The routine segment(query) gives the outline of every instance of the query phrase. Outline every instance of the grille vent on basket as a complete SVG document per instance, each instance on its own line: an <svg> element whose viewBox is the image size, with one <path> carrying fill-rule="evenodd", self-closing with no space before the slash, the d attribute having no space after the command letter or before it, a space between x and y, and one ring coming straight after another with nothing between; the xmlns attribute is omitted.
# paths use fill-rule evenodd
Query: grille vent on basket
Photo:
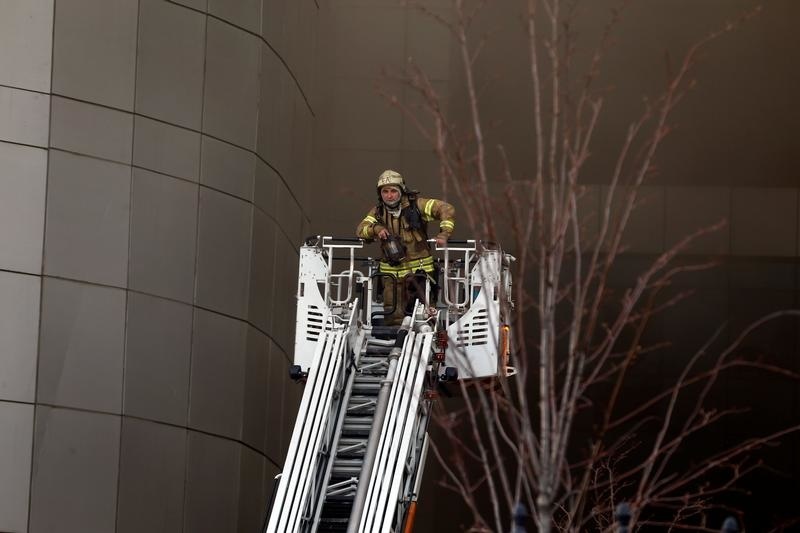
<svg viewBox="0 0 800 533"><path fill-rule="evenodd" d="M456 341L457 345L461 347L484 345L488 343L488 324L487 311L484 307L476 313L471 321L463 325L461 329L457 332Z"/></svg>
<svg viewBox="0 0 800 533"><path fill-rule="evenodd" d="M313 305L309 305L307 316L307 323L306 340L314 342L318 340L323 328L323 313L320 311L318 306Z"/></svg>

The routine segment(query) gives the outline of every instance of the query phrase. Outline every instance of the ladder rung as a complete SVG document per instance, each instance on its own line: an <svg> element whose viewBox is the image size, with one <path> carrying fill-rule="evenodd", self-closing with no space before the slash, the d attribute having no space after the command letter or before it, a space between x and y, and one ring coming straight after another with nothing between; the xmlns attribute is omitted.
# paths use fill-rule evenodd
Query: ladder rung
<svg viewBox="0 0 800 533"><path fill-rule="evenodd" d="M362 469L361 461L356 465L347 464L343 465L339 465L337 461L334 465L332 471L332 475L341 476L355 476L359 475Z"/></svg>
<svg viewBox="0 0 800 533"><path fill-rule="evenodd" d="M376 360L378 361L371 362L367 361L366 364L362 364L359 366L359 370L362 374L366 372L370 372L375 373L376 370L386 376L386 371L388 367L387 361L383 360ZM359 362L364 363L364 358Z"/></svg>
<svg viewBox="0 0 800 533"><path fill-rule="evenodd" d="M370 345L367 350L366 354L374 356L377 355L387 355L392 351L393 346L376 346Z"/></svg>
<svg viewBox="0 0 800 533"><path fill-rule="evenodd" d="M355 377L354 382L355 385L370 383L380 384L384 377L382 376L378 376L366 374L360 374Z"/></svg>
<svg viewBox="0 0 800 533"><path fill-rule="evenodd" d="M358 412L362 412L366 410L373 409L373 411L376 406L377 402L374 400L367 400L356 404L352 404L347 407L347 412L349 413Z"/></svg>
<svg viewBox="0 0 800 533"><path fill-rule="evenodd" d="M355 491L358 483L358 478L354 477L350 477L350 478L328 485L327 496L338 496L344 494L348 492Z"/></svg>
<svg viewBox="0 0 800 533"><path fill-rule="evenodd" d="M364 417L346 417L343 426L343 433L359 432L358 433L364 432L368 434L373 423L373 419Z"/></svg>
<svg viewBox="0 0 800 533"><path fill-rule="evenodd" d="M351 443L346 443L343 447L340 440L340 446L337 450L337 456L352 454L365 451L367 442L364 440L347 439L354 441Z"/></svg>
<svg viewBox="0 0 800 533"><path fill-rule="evenodd" d="M380 389L382 385L378 382L371 383L369 382L362 383L355 383L353 386L353 390L362 393L372 393L376 394Z"/></svg>

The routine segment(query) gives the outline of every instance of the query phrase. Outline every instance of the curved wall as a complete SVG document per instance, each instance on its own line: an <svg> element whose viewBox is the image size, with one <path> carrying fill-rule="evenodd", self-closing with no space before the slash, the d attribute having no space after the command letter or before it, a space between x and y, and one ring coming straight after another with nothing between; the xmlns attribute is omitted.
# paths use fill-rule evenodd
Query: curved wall
<svg viewBox="0 0 800 533"><path fill-rule="evenodd" d="M301 391L286 379L293 338L293 303L298 244L308 223L304 200L314 119L312 67L318 6L311 0L33 0L11 0L0 4L0 532L257 531L283 457Z"/></svg>

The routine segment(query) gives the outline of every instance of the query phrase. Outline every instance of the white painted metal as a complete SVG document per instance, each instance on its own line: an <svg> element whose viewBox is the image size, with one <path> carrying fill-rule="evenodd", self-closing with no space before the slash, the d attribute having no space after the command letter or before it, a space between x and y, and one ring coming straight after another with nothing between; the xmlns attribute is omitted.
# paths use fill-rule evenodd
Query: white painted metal
<svg viewBox="0 0 800 533"><path fill-rule="evenodd" d="M419 348L422 339L417 337L412 331L408 337L403 351L398 362L398 369L392 385L386 417L380 435L380 440L373 469L370 474L365 507L358 526L358 533L371 532L377 533L381 531L376 525L377 514L385 509L381 497L381 485L387 468L399 466L397 460L391 465L387 465L393 445L401 438L397 425L397 417L403 397L403 389L410 386L406 381L409 367L411 360L410 354ZM401 466L404 461L400 461Z"/></svg>
<svg viewBox="0 0 800 533"><path fill-rule="evenodd" d="M387 432L393 432L392 436L383 440L386 444L381 464L381 471L376 473L376 482L371 486L376 495L374 504L370 509L372 528L361 529L366 533L374 531L387 533L391 531L397 505L404 498L401 490L410 448L416 435L413 427L421 422L418 410L424 376L433 336L432 332L417 336L414 350L407 354L407 361L402 375L398 376L395 386L397 392L391 416L387 422Z"/></svg>
<svg viewBox="0 0 800 533"><path fill-rule="evenodd" d="M300 531L301 520L308 511L308 499L322 446L326 424L330 423L331 404L336 381L343 366L346 331L342 329L334 332L325 332L320 339L294 428L283 472L276 496L274 505L266 531L270 533L280 533Z"/></svg>
<svg viewBox="0 0 800 533"><path fill-rule="evenodd" d="M324 249L316 247L303 246L300 251L298 287L297 298L297 318L295 334L294 364L300 365L303 371L308 372L311 365L313 356L319 340L322 333L330 328L332 321L330 308L324 297L328 280L328 264L324 256Z"/></svg>
<svg viewBox="0 0 800 533"><path fill-rule="evenodd" d="M331 329L333 324L349 321L348 313L359 307L353 303L356 298L354 291L356 282L365 282L368 286L368 292L371 296L371 283L368 276L355 269L355 251L364 247L362 242L339 244L332 237L320 237L318 245L305 245L300 248L295 339L294 364L299 365L305 373L309 370L315 346L322 332ZM334 270L334 259L347 259L348 267L339 272ZM371 303L365 302L368 308ZM347 257L339 257L344 253Z"/></svg>
<svg viewBox="0 0 800 533"><path fill-rule="evenodd" d="M386 506L382 515L383 521L381 531L390 531L392 523L392 514L396 514L397 504L407 498L410 502L410 494L403 493L402 489L407 485L404 481L404 475L409 474L415 476L421 474L415 470L424 463L417 462L416 457L409 457L418 434L418 426L423 423L423 415L425 415L425 427L423 431L427 431L427 413L420 413L419 409L427 361L433 337L433 333L424 334L422 351L416 351L412 356L412 362L408 376L408 381L413 380L413 384L410 388L403 391L408 404L404 417L398 419L404 424L397 454L389 457L395 461L387 470L381 487L384 495L382 500ZM415 471L407 472L408 464L414 465Z"/></svg>
<svg viewBox="0 0 800 533"><path fill-rule="evenodd" d="M461 300L468 304L457 304L453 307L460 307L463 314L447 326L449 342L446 354L447 365L458 369L459 378L466 379L488 377L510 372L502 367L499 356L501 296L506 294L506 280L503 275L504 267L503 263L504 257L500 250L482 250L474 255L469 248L459 249L465 254L464 269L469 271L469 275L456 276L456 281L462 284L465 294ZM475 264L469 270L470 259L477 257ZM445 278L445 287L449 285Z"/></svg>
<svg viewBox="0 0 800 533"><path fill-rule="evenodd" d="M498 249L487 249L475 241L467 241L467 246L436 249L444 253L443 297L446 307L431 315L418 304L413 315L422 317L408 335L395 365L392 380L382 405L388 405L385 416L374 419L379 438L373 467L362 476L367 489L363 510L354 504L354 513L361 512L357 531L365 533L391 533L401 526L404 506L416 497L427 450L427 406L423 406L426 373L429 369L434 334L425 323L446 329L449 340L444 366L458 368L459 378L479 378L514 372L503 367L504 355L499 353L502 304L501 299L509 297L511 286L508 264L513 259ZM270 533L315 532L326 497L328 482L353 380L347 365L349 353L359 354L370 329L361 324L361 317L371 317L373 287L370 277L355 269L355 250L364 247L362 242L344 244L329 237L320 237L316 244L303 246L300 252L297 317L294 361L308 376L283 471L266 531ZM343 252L348 265L334 272L334 256ZM363 283L368 300L360 303L355 293L356 283ZM369 339L372 343L392 342ZM348 525L355 530L355 519ZM366 314L359 313L363 304Z"/></svg>

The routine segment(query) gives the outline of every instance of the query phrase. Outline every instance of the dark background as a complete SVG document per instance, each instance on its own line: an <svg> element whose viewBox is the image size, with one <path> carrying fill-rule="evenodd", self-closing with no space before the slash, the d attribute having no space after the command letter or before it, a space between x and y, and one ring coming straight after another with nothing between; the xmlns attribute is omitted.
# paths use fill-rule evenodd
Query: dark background
<svg viewBox="0 0 800 533"><path fill-rule="evenodd" d="M800 61L796 24L800 17L800 3L790 0L765 1L762 12L712 43L700 55L692 76L697 82L670 119L673 130L657 156L657 171L645 185L646 206L636 211L625 239L630 251L619 260L613 283L625 288L655 255L691 232L724 217L729 225L691 245L685 261L719 260L714 270L678 277L675 289L692 288L695 296L656 319L648 332L649 341L669 340L672 346L649 357L637 370L625 393L632 404L665 385L718 326L728 324L717 347L734 338L746 324L773 310L798 307L798 144ZM313 233L349 235L374 200L374 179L386 167L401 171L411 185L432 196L443 194L435 156L411 123L377 93L377 85L409 104L415 97L404 85L381 77L382 71L397 72L409 57L430 75L456 122L463 120L465 94L456 51L447 31L424 15L393 0L342 0L322 4L318 77L319 111L315 125L314 177L306 193ZM663 89L670 64L674 70L690 45L758 4L740 0L643 0L631 2L614 31L613 47L607 52L598 86L608 90L591 157L583 176L590 211L600 204L626 126L640 114L644 96L655 97ZM525 2L494 1L479 20L478 30L495 32L476 66L480 78L492 81L481 97L482 115L496 123L489 138L506 146L513 171L524 174L534 157L530 127L521 120L531 112L526 49L520 15ZM800 421L798 385L790 380L750 370L729 374L711 397L716 406L747 406L751 412L720 424L701 441L693 442L681 459L689 463L702 457L702 451ZM766 531L776 515L791 514L800 483L796 437L762 455L769 466L744 480L749 493L731 496L730 503L745 509L748 531ZM456 497L437 486L442 470L430 459L420 502L419 531L458 531L469 522ZM743 344L744 351L798 371L798 329L793 319L781 319L759 330ZM577 42L576 73L594 48L616 2L597 0L578 2L574 27ZM445 17L451 15L450 1L438 0L426 4ZM471 237L462 216L455 236ZM581 440L587 428L576 428L576 440Z"/></svg>

